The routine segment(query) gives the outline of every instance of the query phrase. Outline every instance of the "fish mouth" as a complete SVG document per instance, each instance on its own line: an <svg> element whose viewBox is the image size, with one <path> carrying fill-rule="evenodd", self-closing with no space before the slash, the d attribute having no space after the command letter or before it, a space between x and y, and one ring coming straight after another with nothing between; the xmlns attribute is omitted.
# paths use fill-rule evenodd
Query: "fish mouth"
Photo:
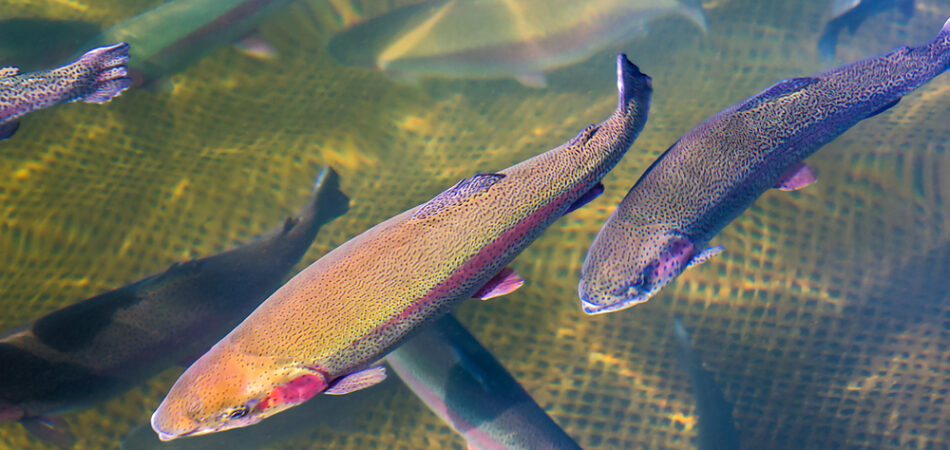
<svg viewBox="0 0 950 450"><path fill-rule="evenodd" d="M179 438L191 436L199 434L199 428L196 428L187 432L174 434L164 432L160 430L153 425L153 429L157 434L160 440L164 442L170 441Z"/></svg>
<svg viewBox="0 0 950 450"><path fill-rule="evenodd" d="M633 295L626 295L618 296L607 293L601 295L591 296L586 284L583 281L579 284L578 291L581 301L582 310L589 315L596 315L614 312L629 308L635 305L646 302L650 298L651 293L642 291Z"/></svg>

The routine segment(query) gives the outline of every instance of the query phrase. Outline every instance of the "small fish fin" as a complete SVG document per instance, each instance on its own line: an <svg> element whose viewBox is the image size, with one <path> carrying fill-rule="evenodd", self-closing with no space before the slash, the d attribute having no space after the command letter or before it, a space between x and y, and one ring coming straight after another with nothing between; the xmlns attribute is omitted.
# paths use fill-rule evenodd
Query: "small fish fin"
<svg viewBox="0 0 950 450"><path fill-rule="evenodd" d="M680 8L680 13L699 27L704 34L708 31L708 23L703 10L701 0L677 0Z"/></svg>
<svg viewBox="0 0 950 450"><path fill-rule="evenodd" d="M531 72L527 73L523 73L515 74L514 77L522 86L541 89L547 87L547 83L546 76L541 72Z"/></svg>
<svg viewBox="0 0 950 450"><path fill-rule="evenodd" d="M599 182L595 185L572 204L570 206L565 212L565 215L578 209L582 207L596 198L604 192L604 185Z"/></svg>
<svg viewBox="0 0 950 450"><path fill-rule="evenodd" d="M324 393L332 395L340 395L345 394L366 388L379 383L386 379L386 371L384 366L377 366L352 373L341 378L334 382Z"/></svg>
<svg viewBox="0 0 950 450"><path fill-rule="evenodd" d="M811 167L802 162L797 164L785 172L780 181L773 186L776 189L787 191L797 190L805 187L817 181L817 177Z"/></svg>
<svg viewBox="0 0 950 450"><path fill-rule="evenodd" d="M748 100L738 107L734 112L740 112L753 109L764 103L778 98L798 92L810 85L820 80L820 78L814 77L796 77L779 81Z"/></svg>
<svg viewBox="0 0 950 450"><path fill-rule="evenodd" d="M866 118L873 117L882 113L892 108L898 104L902 97L898 97L898 98L886 104L880 108L870 114Z"/></svg>
<svg viewBox="0 0 950 450"><path fill-rule="evenodd" d="M720 245L708 248L698 253L692 257L686 266L687 269L694 267L705 262L711 258L721 253L725 250L725 246Z"/></svg>
<svg viewBox="0 0 950 450"><path fill-rule="evenodd" d="M569 147L586 144L599 129L601 127L598 125L590 124L582 129L578 134L569 141L565 146Z"/></svg>
<svg viewBox="0 0 950 450"><path fill-rule="evenodd" d="M9 67L0 67L0 78L10 77L18 75L20 72L20 68L11 66Z"/></svg>
<svg viewBox="0 0 950 450"><path fill-rule="evenodd" d="M32 434L45 442L64 448L71 448L75 442L75 436L71 433L65 420L60 417L37 416L21 419L20 422L25 429Z"/></svg>
<svg viewBox="0 0 950 450"><path fill-rule="evenodd" d="M524 283L524 279L519 275L511 267L506 267L493 277L471 297L486 300L511 293L521 287Z"/></svg>
<svg viewBox="0 0 950 450"><path fill-rule="evenodd" d="M16 132L19 127L19 121L15 121L3 124L0 124L0 141L11 137Z"/></svg>
<svg viewBox="0 0 950 450"><path fill-rule="evenodd" d="M455 205L470 197L483 192L505 177L503 174L491 174L483 173L462 180L452 187L441 193L428 202L419 207L411 216L412 219L422 219L447 207Z"/></svg>
<svg viewBox="0 0 950 450"><path fill-rule="evenodd" d="M77 100L89 103L105 103L117 96L132 85L132 79L129 75L126 67L129 57L129 45L123 42L111 46L96 48L86 53L74 64L90 66L96 71L95 85L92 92Z"/></svg>
<svg viewBox="0 0 950 450"><path fill-rule="evenodd" d="M276 58L277 52L270 43L269 43L256 32L254 32L237 41L233 46L242 53L253 58L264 60L270 60Z"/></svg>

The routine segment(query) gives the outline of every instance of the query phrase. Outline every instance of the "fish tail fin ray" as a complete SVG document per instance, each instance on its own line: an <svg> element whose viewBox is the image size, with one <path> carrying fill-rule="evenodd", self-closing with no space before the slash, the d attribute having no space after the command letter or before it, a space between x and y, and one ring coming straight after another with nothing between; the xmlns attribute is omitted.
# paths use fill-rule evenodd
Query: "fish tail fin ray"
<svg viewBox="0 0 950 450"><path fill-rule="evenodd" d="M129 76L126 64L129 59L129 47L127 43L122 42L110 46L93 49L83 55L75 64L90 66L95 72L95 78L92 92L84 96L79 100L89 103L104 103L119 95L123 91L130 87L132 80Z"/></svg>
<svg viewBox="0 0 950 450"><path fill-rule="evenodd" d="M337 172L331 166L324 166L317 177L313 189L312 199L308 207L309 209L302 215L305 217L312 214L312 209L322 206L328 208L326 212L327 221L328 220L341 216L347 212L349 208L349 197L340 190L340 178Z"/></svg>
<svg viewBox="0 0 950 450"><path fill-rule="evenodd" d="M619 102L618 109L622 112L627 112L627 108L632 103L641 102L644 97L648 97L652 91L652 79L647 75L641 72L638 66L629 61L625 54L619 54L617 58L617 79L619 98Z"/></svg>

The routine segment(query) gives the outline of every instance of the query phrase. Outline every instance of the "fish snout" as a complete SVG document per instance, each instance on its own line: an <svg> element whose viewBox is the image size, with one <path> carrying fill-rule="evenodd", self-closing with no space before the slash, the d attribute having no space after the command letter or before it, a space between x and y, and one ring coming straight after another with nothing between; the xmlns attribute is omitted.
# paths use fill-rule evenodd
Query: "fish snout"
<svg viewBox="0 0 950 450"><path fill-rule="evenodd" d="M616 283L613 287L607 284L590 281L582 277L578 286L578 291L584 312L590 315L607 313L622 310L647 301L652 294L644 288L643 277L629 282Z"/></svg>

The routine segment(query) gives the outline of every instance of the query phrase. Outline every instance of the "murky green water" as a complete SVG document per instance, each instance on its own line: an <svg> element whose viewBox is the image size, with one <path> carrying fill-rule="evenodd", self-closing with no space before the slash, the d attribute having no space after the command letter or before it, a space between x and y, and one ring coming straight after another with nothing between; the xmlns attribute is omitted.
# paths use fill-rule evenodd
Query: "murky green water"
<svg viewBox="0 0 950 450"><path fill-rule="evenodd" d="M369 227L423 201L472 173L498 170L566 141L585 125L604 119L615 105L614 55L622 50L654 80L653 106L647 127L621 163L605 178L606 194L559 221L513 263L527 285L506 298L463 304L457 315L578 443L587 448L692 448L696 433L694 401L687 378L677 369L669 327L674 315L682 317L707 365L733 404L744 448L941 448L950 445L950 309L947 298L950 191L950 76L943 75L908 96L893 110L858 125L808 160L821 176L817 184L793 193L769 192L715 240L728 249L721 257L688 272L647 304L607 316L584 316L575 292L580 264L597 229L650 162L697 122L783 78L805 75L904 45L928 42L950 15L948 0L917 1L914 17L904 24L896 10L873 16L852 35L842 35L834 62L821 62L815 47L831 1L706 1L707 33L686 18L673 16L653 20L646 35L607 45L582 61L548 72L545 88L524 87L512 78L397 80L371 68L341 64L326 48L333 36L355 23L393 10L401 2L300 0L277 11L260 26L260 34L277 52L271 60L252 57L230 46L220 47L153 89L133 89L107 105L69 104L27 116L15 138L0 142L0 325L5 330L77 301L161 271L175 261L214 254L270 229L305 203L314 175L323 163L336 167L353 205L347 214L323 228L299 268ZM339 406L313 407L303 425L257 435L275 448L461 448L464 442L396 381L341 414ZM16 64L18 55L36 64L81 50L93 24L96 31L162 3L158 1L0 0L0 27L10 19L70 20L64 31L26 39L0 29L0 65ZM76 448L115 448L132 428L146 421L182 368L172 368L141 387L87 409L63 414L78 439ZM16 423L0 424L0 448L44 448Z"/></svg>

